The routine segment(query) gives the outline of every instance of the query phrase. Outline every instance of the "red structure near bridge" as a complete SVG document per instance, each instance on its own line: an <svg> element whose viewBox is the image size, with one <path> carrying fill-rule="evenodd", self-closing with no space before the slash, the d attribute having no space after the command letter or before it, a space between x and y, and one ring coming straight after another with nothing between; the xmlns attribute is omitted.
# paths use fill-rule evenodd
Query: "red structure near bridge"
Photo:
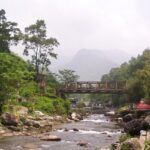
<svg viewBox="0 0 150 150"><path fill-rule="evenodd" d="M150 105L146 104L143 100L141 101L137 104L135 105L135 109L142 109L140 110L146 109L150 109Z"/></svg>

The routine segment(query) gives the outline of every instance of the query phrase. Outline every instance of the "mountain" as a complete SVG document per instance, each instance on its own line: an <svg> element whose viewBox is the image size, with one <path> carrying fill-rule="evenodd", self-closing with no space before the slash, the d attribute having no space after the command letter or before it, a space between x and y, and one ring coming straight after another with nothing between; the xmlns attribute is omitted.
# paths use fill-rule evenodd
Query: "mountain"
<svg viewBox="0 0 150 150"><path fill-rule="evenodd" d="M64 66L64 68L75 70L80 77L80 80L86 81L95 80L95 81L100 80L101 76L104 74L109 72L109 71L112 67L116 67L118 65L115 62L107 58L105 54L101 51L97 50L91 50L83 49L79 51L78 52L71 61Z"/></svg>
<svg viewBox="0 0 150 150"><path fill-rule="evenodd" d="M111 68L119 66L122 63L130 58L130 56L124 52L115 50L107 50L107 51L95 49L82 49L78 51L74 57L67 62L68 59L65 59L64 62L62 57L58 62L56 61L54 66L52 67L52 71L56 71L55 72L58 70L67 69L75 70L76 72L80 77L80 81L99 81L103 74L105 74L109 72ZM67 63L65 64L66 61Z"/></svg>

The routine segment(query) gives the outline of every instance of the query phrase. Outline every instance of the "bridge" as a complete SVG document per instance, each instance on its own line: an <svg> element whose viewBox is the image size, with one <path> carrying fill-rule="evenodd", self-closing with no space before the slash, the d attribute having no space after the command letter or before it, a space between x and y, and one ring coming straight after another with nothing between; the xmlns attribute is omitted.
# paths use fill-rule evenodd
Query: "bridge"
<svg viewBox="0 0 150 150"><path fill-rule="evenodd" d="M93 94L91 93L96 94L124 94L126 91L126 82L120 81L122 82L106 82L108 81L104 82L90 81L80 81L78 82L68 82L63 85L63 86L58 89L58 91L60 94L64 94L66 93L71 94L76 93L83 94L81 93L86 94L84 93Z"/></svg>

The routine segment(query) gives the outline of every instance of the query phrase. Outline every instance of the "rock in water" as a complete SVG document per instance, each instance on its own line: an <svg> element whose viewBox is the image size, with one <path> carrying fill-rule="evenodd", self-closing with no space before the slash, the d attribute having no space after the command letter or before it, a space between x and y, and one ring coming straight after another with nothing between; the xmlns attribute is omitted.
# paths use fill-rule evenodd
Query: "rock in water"
<svg viewBox="0 0 150 150"><path fill-rule="evenodd" d="M87 147L88 145L88 143L84 141L80 141L80 142L76 144L80 146Z"/></svg>
<svg viewBox="0 0 150 150"><path fill-rule="evenodd" d="M133 114L128 114L124 116L123 119L124 122L128 122L132 120L133 120L134 117Z"/></svg>
<svg viewBox="0 0 150 150"><path fill-rule="evenodd" d="M129 122L127 122L124 126L124 128L125 132L126 132L133 136L136 135L140 135L140 131L143 130L147 130L149 127L148 123L144 121L139 119L134 119L136 120L133 120Z"/></svg>
<svg viewBox="0 0 150 150"><path fill-rule="evenodd" d="M51 135L47 136L43 136L41 139L41 140L46 141L61 141L61 138L54 135Z"/></svg>
<svg viewBox="0 0 150 150"><path fill-rule="evenodd" d="M79 131L79 129L75 128L73 128L73 131Z"/></svg>

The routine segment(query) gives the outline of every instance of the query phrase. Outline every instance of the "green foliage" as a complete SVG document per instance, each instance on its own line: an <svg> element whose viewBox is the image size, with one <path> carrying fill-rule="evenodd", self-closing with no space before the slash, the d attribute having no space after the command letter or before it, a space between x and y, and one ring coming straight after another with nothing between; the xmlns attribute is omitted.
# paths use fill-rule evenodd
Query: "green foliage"
<svg viewBox="0 0 150 150"><path fill-rule="evenodd" d="M78 101L80 102L77 102L77 108L81 108L85 107L85 105L82 101Z"/></svg>
<svg viewBox="0 0 150 150"><path fill-rule="evenodd" d="M38 92L37 85L35 82L31 81L27 83L22 86L19 93L20 95L26 98L29 98L33 96Z"/></svg>
<svg viewBox="0 0 150 150"><path fill-rule="evenodd" d="M17 23L13 22L7 21L7 19L5 15L5 10L1 9L0 12L0 52L10 52L10 45L14 44L16 45L20 39L21 35L20 37L21 33L20 30L21 29L17 28Z"/></svg>
<svg viewBox="0 0 150 150"><path fill-rule="evenodd" d="M121 143L127 140L128 139L130 139L132 137L128 134L122 134L119 138L119 142Z"/></svg>
<svg viewBox="0 0 150 150"><path fill-rule="evenodd" d="M79 76L75 74L75 71L73 70L63 69L65 70L59 70L59 74L58 77L61 83L70 82L76 82L79 78Z"/></svg>
<svg viewBox="0 0 150 150"><path fill-rule="evenodd" d="M145 143L145 145L144 150L150 150L150 140L147 140Z"/></svg>
<svg viewBox="0 0 150 150"><path fill-rule="evenodd" d="M19 57L14 54L0 53L0 107L2 107L3 103L13 95L13 94L18 92L21 86L27 82L32 79L32 73L28 71L28 66L26 62Z"/></svg>
<svg viewBox="0 0 150 150"><path fill-rule="evenodd" d="M48 114L60 114L58 115L67 114L70 110L70 104L67 100L63 100L59 98L54 99L46 98L48 97L37 96L39 97L35 97L34 106L35 110L40 110Z"/></svg>
<svg viewBox="0 0 150 150"><path fill-rule="evenodd" d="M131 60L127 63L122 64L120 67L111 69L112 70L108 73L110 74L106 74L102 77L102 81L126 81L127 85L127 98L120 96L122 97L117 96L116 101L113 101L117 103L118 98L120 99L124 99L122 102L122 104L128 102L132 102L134 103L138 101L143 98L149 99L150 101L150 51L149 49L145 49L142 55L138 55L138 57L136 58L131 58ZM118 103L120 101L119 99Z"/></svg>

